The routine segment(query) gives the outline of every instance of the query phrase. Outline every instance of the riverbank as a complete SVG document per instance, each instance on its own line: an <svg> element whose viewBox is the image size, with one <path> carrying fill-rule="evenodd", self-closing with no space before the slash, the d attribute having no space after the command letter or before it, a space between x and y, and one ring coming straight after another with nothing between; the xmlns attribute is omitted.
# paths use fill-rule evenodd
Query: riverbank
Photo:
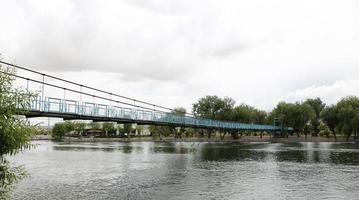
<svg viewBox="0 0 359 200"><path fill-rule="evenodd" d="M235 140L230 137L225 137L222 141L219 137L211 138L205 138L207 137L199 138L180 138L166 137L161 139L157 138L149 137L142 137L122 138L108 138L86 137L79 138L73 137L66 137L62 140L65 142L147 142L151 141L156 142L261 142L284 143L309 142L359 142L359 139L355 139L351 138L348 140L342 136L337 137L336 141L334 137L326 138L328 137L299 137L293 136L286 138L275 138L267 136L263 136L262 138L258 136L243 136L240 138ZM52 140L50 136L46 135L38 135L31 140Z"/></svg>

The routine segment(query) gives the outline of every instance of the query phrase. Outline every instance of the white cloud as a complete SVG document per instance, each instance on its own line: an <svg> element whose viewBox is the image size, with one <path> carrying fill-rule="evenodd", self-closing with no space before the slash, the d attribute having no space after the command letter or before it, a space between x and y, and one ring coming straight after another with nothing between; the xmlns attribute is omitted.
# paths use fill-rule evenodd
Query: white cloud
<svg viewBox="0 0 359 200"><path fill-rule="evenodd" d="M304 99L310 98L319 97L326 100L328 104L333 104L340 100L342 98L346 96L353 95L358 95L359 93L359 80L349 80L345 81L341 80L330 85L312 86L291 92L287 95L287 99L290 101L306 100Z"/></svg>
<svg viewBox="0 0 359 200"><path fill-rule="evenodd" d="M192 102L204 95L211 94L231 96L238 102L245 102L269 111L278 101L288 99L295 101L305 97L304 93L321 95L318 88L342 81L347 82L358 80L359 74L359 36L359 24L358 3L347 0L318 0L288 1L282 0L226 1L204 0L195 1L183 0L138 0L108 1L90 0L85 2L65 0L49 1L19 1L1 0L0 15L2 26L0 33L0 52L4 57L14 61L18 64L57 74L76 81L102 88L106 85L106 89L130 96L173 107L180 105L190 108ZM357 94L355 90L348 90L344 87L337 87L335 94L322 94L323 99L330 102L339 95Z"/></svg>

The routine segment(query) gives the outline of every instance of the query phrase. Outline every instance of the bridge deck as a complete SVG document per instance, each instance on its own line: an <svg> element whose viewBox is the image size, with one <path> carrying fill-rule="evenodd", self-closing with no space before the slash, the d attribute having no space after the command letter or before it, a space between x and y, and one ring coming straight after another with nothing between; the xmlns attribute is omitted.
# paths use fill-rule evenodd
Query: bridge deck
<svg viewBox="0 0 359 200"><path fill-rule="evenodd" d="M187 116L181 116L174 114L155 111L142 110L134 108L129 108L84 102L80 102L71 100L54 98L46 98L43 101L37 98L32 101L30 107L25 109L26 111L26 117L53 117L62 118L66 120L73 120L77 119L82 120L105 121L109 121L121 123L132 123L152 125L156 125L179 126L199 128L214 129L246 130L277 131L282 129L278 126L267 125L249 124L233 122L229 122L191 117Z"/></svg>

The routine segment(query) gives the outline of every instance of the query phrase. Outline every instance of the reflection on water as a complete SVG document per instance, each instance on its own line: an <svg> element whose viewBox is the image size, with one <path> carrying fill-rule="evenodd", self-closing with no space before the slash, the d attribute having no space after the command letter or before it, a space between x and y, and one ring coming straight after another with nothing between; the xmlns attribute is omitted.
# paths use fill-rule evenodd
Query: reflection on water
<svg viewBox="0 0 359 200"><path fill-rule="evenodd" d="M182 143L178 142L170 143L143 142L121 143L64 143L38 142L38 147L10 159L17 164L24 164L32 176L19 184L13 195L14 199L357 199L359 182L359 145L355 143L232 143Z"/></svg>

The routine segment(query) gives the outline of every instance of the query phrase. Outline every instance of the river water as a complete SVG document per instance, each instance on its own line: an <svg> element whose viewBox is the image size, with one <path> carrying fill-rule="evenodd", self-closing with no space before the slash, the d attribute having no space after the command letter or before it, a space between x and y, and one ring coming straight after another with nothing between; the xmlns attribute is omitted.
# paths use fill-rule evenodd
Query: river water
<svg viewBox="0 0 359 200"><path fill-rule="evenodd" d="M116 142L102 143L55 143L48 141L38 141L37 147L9 159L16 165L24 165L31 175L17 185L12 195L12 199L153 199L157 200L166 199L310 199L359 199L359 144L351 143L236 143L225 144L213 143L182 143L178 142L170 143L141 142L121 143Z"/></svg>

